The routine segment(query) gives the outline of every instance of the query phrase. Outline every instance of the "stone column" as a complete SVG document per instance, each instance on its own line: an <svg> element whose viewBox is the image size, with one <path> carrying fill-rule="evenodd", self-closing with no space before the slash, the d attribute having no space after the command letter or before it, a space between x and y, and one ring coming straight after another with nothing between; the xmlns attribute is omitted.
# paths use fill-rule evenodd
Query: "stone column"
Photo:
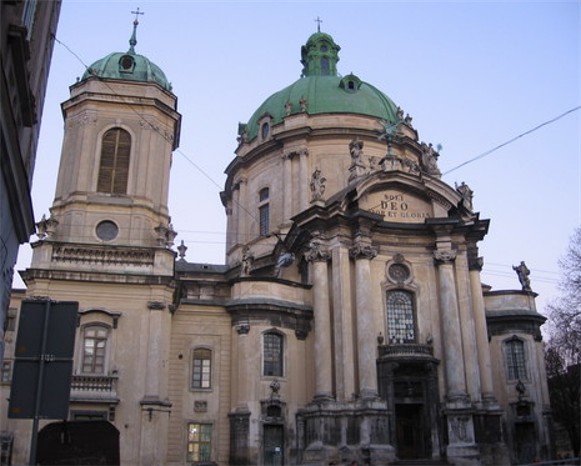
<svg viewBox="0 0 581 466"><path fill-rule="evenodd" d="M478 350L478 356L480 371L480 378L483 402L486 404L494 403L496 406L496 401L493 393L492 370L491 366L490 349L486 322L484 302L482 287L480 279L480 272L482 268L483 262L482 258L469 256L469 273L474 321L476 332L476 342Z"/></svg>
<svg viewBox="0 0 581 466"><path fill-rule="evenodd" d="M465 370L462 349L462 344L458 305L454 274L453 262L456 257L456 252L451 250L436 250L434 254L435 262L438 267L438 273L442 335L445 363L447 401L452 402L461 401L467 401L468 396L466 390L466 386L464 374Z"/></svg>
<svg viewBox="0 0 581 466"><path fill-rule="evenodd" d="M299 181L298 185L299 189L299 207L300 211L306 210L309 206L309 202L310 180L308 172L308 149L303 149L299 151Z"/></svg>
<svg viewBox="0 0 581 466"><path fill-rule="evenodd" d="M292 214L292 197L293 193L292 178L292 156L295 154L292 152L282 154L283 164L283 223L288 223Z"/></svg>
<svg viewBox="0 0 581 466"><path fill-rule="evenodd" d="M315 366L315 400L333 400L332 374L331 328L329 291L327 262L331 256L316 235L311 241L309 249L305 254L305 259L311 263L313 289L314 327L315 346L314 350Z"/></svg>
<svg viewBox="0 0 581 466"><path fill-rule="evenodd" d="M234 187L235 191L233 196L235 204L235 210L237 217L236 221L237 223L237 233L236 244L245 244L249 237L246 229L247 223L247 216L250 214L247 212L248 206L248 201L246 193L246 178L239 178L235 183Z"/></svg>
<svg viewBox="0 0 581 466"><path fill-rule="evenodd" d="M250 379L251 379L245 371L240 368L250 359L249 336L250 326L248 322L240 322L235 325L235 329L236 333L234 346L237 350L237 359L238 363L236 369L236 389L232 391L236 394L236 411L243 412L250 411L247 402L256 398L252 392L251 394Z"/></svg>
<svg viewBox="0 0 581 466"><path fill-rule="evenodd" d="M350 255L355 261L355 282L357 337L359 372L359 391L361 399L378 399L376 362L377 356L377 342L376 338L377 332L372 304L371 275L370 262L377 254L377 250L370 245L360 241L350 249Z"/></svg>
<svg viewBox="0 0 581 466"><path fill-rule="evenodd" d="M351 266L348 248L339 243L332 251L333 307L334 311L333 320L335 379L336 397L338 401L349 401L356 392L355 383L356 376L355 371L356 366L353 333L354 326L352 309L353 303L353 297L351 283Z"/></svg>

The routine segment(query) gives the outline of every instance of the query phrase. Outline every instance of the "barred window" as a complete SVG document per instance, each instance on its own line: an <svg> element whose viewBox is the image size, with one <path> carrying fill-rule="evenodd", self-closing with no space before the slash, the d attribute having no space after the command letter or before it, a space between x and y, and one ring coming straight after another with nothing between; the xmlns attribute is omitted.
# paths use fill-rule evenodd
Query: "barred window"
<svg viewBox="0 0 581 466"><path fill-rule="evenodd" d="M107 327L100 325L93 325L84 327L83 336L82 371L83 373L100 374L104 374L105 372L106 353L109 334L109 330Z"/></svg>
<svg viewBox="0 0 581 466"><path fill-rule="evenodd" d="M126 194L129 169L129 161L131 146L131 137L128 132L120 128L114 128L109 130L103 135L102 142L100 166L98 179L97 192L116 194Z"/></svg>
<svg viewBox="0 0 581 466"><path fill-rule="evenodd" d="M388 344L414 343L416 339L415 322L415 315L413 307L413 294L409 292L401 290L391 291L387 293L387 310Z"/></svg>
<svg viewBox="0 0 581 466"><path fill-rule="evenodd" d="M199 348L194 350L193 357L192 382L192 388L211 388L211 360L212 352L208 349Z"/></svg>
<svg viewBox="0 0 581 466"><path fill-rule="evenodd" d="M190 423L188 424L187 455L187 461L192 462L206 462L211 461L212 424Z"/></svg>
<svg viewBox="0 0 581 466"><path fill-rule="evenodd" d="M506 365L508 376L508 380L518 380L527 379L526 364L524 342L515 337L505 342L505 351Z"/></svg>
<svg viewBox="0 0 581 466"><path fill-rule="evenodd" d="M268 376L283 376L283 338L280 334L273 332L264 333L263 340L263 375Z"/></svg>

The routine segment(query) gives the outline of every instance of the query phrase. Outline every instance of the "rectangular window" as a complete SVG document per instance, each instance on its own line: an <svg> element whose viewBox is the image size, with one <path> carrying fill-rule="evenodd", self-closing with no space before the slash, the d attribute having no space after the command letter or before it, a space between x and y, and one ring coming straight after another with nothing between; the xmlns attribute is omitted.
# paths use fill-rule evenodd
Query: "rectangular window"
<svg viewBox="0 0 581 466"><path fill-rule="evenodd" d="M269 206L269 188L262 188L259 193L259 236L267 236L270 231Z"/></svg>
<svg viewBox="0 0 581 466"><path fill-rule="evenodd" d="M263 339L263 358L264 364L263 371L263 375L268 376L283 376L283 337L276 333L265 333Z"/></svg>
<svg viewBox="0 0 581 466"><path fill-rule="evenodd" d="M212 428L212 424L190 423L188 425L187 454L187 461L194 462L211 461L211 448Z"/></svg>
<svg viewBox="0 0 581 466"><path fill-rule="evenodd" d="M260 230L259 232L260 236L267 236L269 233L269 204L267 203L259 207L259 212Z"/></svg>
<svg viewBox="0 0 581 466"><path fill-rule="evenodd" d="M195 349L193 356L192 383L192 388L211 388L211 351L207 349Z"/></svg>
<svg viewBox="0 0 581 466"><path fill-rule="evenodd" d="M108 335L108 328L98 325L85 327L83 337L82 372L86 374L90 373L95 374L105 374L105 363Z"/></svg>
<svg viewBox="0 0 581 466"><path fill-rule="evenodd" d="M520 380L527 379L527 378L524 343L523 341L515 338L506 342L505 345L505 353L508 376L508 380Z"/></svg>

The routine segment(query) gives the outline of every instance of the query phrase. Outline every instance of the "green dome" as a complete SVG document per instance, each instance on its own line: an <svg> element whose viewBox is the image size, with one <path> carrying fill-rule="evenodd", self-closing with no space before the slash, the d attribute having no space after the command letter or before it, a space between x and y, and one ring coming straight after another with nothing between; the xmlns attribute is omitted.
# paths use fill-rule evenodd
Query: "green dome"
<svg viewBox="0 0 581 466"><path fill-rule="evenodd" d="M92 64L83 75L82 80L95 76L108 79L114 79L156 83L166 90L171 90L171 85L163 71L146 57L129 51L125 53L121 52L112 53Z"/></svg>
<svg viewBox="0 0 581 466"><path fill-rule="evenodd" d="M126 80L144 82L153 82L158 84L165 89L171 91L172 87L170 83L161 69L146 57L135 53L136 37L136 31L139 23L137 19L133 22L133 32L129 41L130 47L127 53L119 52L112 53L101 59L93 63L84 73L81 80L95 76L100 78ZM139 7L135 13L139 14Z"/></svg>
<svg viewBox="0 0 581 466"><path fill-rule="evenodd" d="M269 97L254 113L246 125L241 125L241 130L246 132L247 141L254 139L258 133L259 120L266 115L270 116L272 126L281 123L286 116L304 112L310 115L334 113L355 114L375 117L393 123L397 122L397 107L391 99L375 87L361 80L353 74L343 77L337 76L336 65L339 60L338 55L340 48L328 34L319 32L311 36L301 50L303 68L302 77L294 83Z"/></svg>

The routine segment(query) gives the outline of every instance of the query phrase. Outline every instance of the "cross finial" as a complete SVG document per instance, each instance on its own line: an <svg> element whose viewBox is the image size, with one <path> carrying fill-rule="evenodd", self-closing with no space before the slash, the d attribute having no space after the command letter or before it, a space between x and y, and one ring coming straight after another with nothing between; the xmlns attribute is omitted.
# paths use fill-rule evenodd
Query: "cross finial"
<svg viewBox="0 0 581 466"><path fill-rule="evenodd" d="M133 22L133 32L129 42L130 44L130 48L128 53L132 54L136 53L134 48L137 43L136 36L136 30L139 23L138 19L139 15L143 15L144 13L140 11L139 6L136 11L132 11L131 14L136 14L135 19Z"/></svg>
<svg viewBox="0 0 581 466"><path fill-rule="evenodd" d="M320 30L320 26L323 21L323 19L322 21L318 15L317 18L313 21L317 22L317 31L318 33L322 32Z"/></svg>
<svg viewBox="0 0 581 466"><path fill-rule="evenodd" d="M144 15L144 12L140 12L140 8L138 6L136 10L137 11L131 11L131 14L135 14L135 18L134 23L135 25L139 24L139 23L138 19L139 15Z"/></svg>

